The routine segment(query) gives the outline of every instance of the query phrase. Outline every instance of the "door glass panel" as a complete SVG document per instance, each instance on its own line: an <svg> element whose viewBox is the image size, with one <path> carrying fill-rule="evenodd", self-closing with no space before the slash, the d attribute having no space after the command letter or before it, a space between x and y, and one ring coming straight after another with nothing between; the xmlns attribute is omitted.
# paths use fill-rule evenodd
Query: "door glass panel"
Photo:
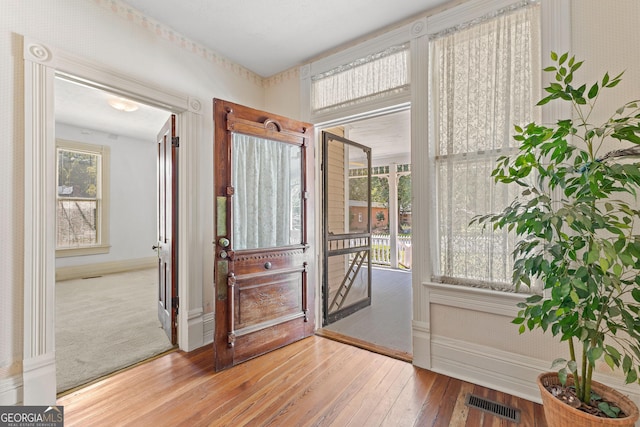
<svg viewBox="0 0 640 427"><path fill-rule="evenodd" d="M302 147L295 145L248 135L232 133L232 184L234 191L232 206L232 245L234 250L269 248L298 244L302 244Z"/></svg>
<svg viewBox="0 0 640 427"><path fill-rule="evenodd" d="M368 233L370 229L369 225L370 217L368 202L370 191L370 181L368 169L369 153L362 148L346 144L339 140L329 139L327 147L328 160L327 164L328 174L327 190L328 218L328 232L335 235L353 233Z"/></svg>

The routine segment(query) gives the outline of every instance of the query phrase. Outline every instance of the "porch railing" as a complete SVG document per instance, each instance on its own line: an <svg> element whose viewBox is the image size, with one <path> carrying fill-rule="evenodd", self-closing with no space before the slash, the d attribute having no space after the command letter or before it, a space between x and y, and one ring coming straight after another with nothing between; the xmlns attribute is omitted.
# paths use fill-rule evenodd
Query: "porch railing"
<svg viewBox="0 0 640 427"><path fill-rule="evenodd" d="M371 260L373 265L391 266L391 240L390 235L376 234L371 236L372 249L371 254ZM397 237L397 245L398 267L402 269L411 269L412 259L411 236L407 235L403 235Z"/></svg>

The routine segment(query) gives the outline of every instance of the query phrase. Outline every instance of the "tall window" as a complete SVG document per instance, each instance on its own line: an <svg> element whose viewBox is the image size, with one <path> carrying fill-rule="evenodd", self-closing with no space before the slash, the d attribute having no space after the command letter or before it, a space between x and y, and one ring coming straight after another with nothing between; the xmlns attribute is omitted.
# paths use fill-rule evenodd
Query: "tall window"
<svg viewBox="0 0 640 427"><path fill-rule="evenodd" d="M69 256L108 252L108 187L109 147L94 145L62 140L57 140L57 204L56 215L57 227L56 252L57 256Z"/></svg>
<svg viewBox="0 0 640 427"><path fill-rule="evenodd" d="M529 124L537 113L534 106L538 96L539 53L539 5L528 5L504 11L490 17L435 35L430 42L432 128L435 147L439 263L435 280L447 283L486 287L504 290L511 290L513 236L505 232L483 231L480 226L468 227L473 216L499 211L508 204L517 189L494 185L491 173L499 156L510 154L515 147L512 137L514 124Z"/></svg>

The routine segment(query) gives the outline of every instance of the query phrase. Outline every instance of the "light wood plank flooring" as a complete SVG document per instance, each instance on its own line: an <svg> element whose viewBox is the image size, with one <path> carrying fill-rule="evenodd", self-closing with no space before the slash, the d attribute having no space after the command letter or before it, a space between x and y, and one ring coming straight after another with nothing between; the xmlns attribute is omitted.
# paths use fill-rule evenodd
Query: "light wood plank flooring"
<svg viewBox="0 0 640 427"><path fill-rule="evenodd" d="M541 405L414 367L408 363L324 338L313 336L220 373L213 373L213 354L211 346L190 353L174 352L101 381L60 398L57 403L64 406L65 426L376 426L509 426L514 424L464 405L465 395L469 392L522 409L521 426L546 427Z"/></svg>

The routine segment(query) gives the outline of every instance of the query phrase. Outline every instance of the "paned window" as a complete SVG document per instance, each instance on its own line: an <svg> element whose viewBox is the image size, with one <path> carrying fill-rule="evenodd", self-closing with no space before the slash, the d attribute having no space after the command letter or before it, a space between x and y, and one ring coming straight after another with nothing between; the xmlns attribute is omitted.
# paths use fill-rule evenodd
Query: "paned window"
<svg viewBox="0 0 640 427"><path fill-rule="evenodd" d="M539 95L539 4L526 4L434 35L430 41L430 92L436 180L437 242L436 281L511 291L513 235L502 231L494 232L476 225L470 227L469 223L474 216L500 211L508 204L518 190L515 186L495 185L491 173L498 157L513 152L516 146L513 140L514 125L525 125L537 119L535 104Z"/></svg>
<svg viewBox="0 0 640 427"><path fill-rule="evenodd" d="M84 255L90 253L101 253L108 252L108 187L106 181L108 177L109 147L67 141L57 140L57 167L56 248L58 256Z"/></svg>

